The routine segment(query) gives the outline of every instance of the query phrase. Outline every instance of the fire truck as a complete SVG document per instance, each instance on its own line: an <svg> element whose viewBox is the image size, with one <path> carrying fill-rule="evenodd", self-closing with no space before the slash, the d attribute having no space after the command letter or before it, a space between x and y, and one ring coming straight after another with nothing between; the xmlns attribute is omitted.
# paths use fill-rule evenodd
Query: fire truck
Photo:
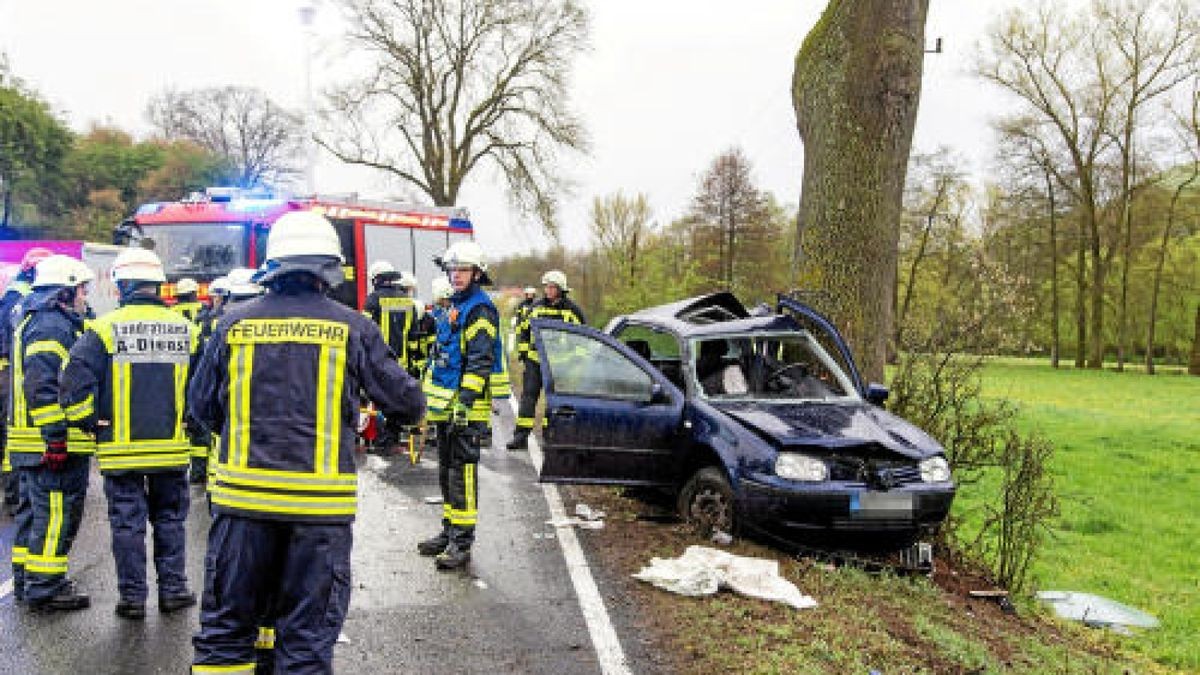
<svg viewBox="0 0 1200 675"><path fill-rule="evenodd" d="M359 200L356 195L324 195L294 198L234 188L209 188L178 201L147 203L114 229L114 244L141 245L157 252L162 259L169 283L162 289L168 298L173 297L173 283L184 277L191 277L201 284L201 295L206 295L207 283L237 267L256 267L263 262L271 225L284 213L308 209L326 216L338 231L344 257L346 282L333 292L332 296L351 307L361 309L370 290L366 270L376 261L384 260L417 276L420 291L425 291L434 275L440 273L432 259L457 240L473 238L473 227L466 209L430 207L393 202Z"/></svg>

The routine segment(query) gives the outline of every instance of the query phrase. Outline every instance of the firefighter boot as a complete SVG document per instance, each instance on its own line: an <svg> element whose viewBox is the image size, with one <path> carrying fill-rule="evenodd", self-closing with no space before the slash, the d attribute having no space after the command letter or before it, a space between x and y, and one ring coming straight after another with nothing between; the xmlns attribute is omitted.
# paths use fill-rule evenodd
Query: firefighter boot
<svg viewBox="0 0 1200 675"><path fill-rule="evenodd" d="M435 564L438 570L451 570L464 568L470 560L470 548L463 546L452 540L446 547L435 559Z"/></svg>
<svg viewBox="0 0 1200 675"><path fill-rule="evenodd" d="M144 603L127 600L120 600L115 607L115 614L122 618L133 620L144 620L146 615Z"/></svg>
<svg viewBox="0 0 1200 675"><path fill-rule="evenodd" d="M90 597L86 594L77 591L73 584L68 583L52 597L36 601L29 601L28 605L30 610L38 612L75 611L90 608Z"/></svg>
<svg viewBox="0 0 1200 675"><path fill-rule="evenodd" d="M450 540L448 531L444 528L440 533L428 539L419 542L417 548L420 555L427 556L436 556L444 552L448 545Z"/></svg>

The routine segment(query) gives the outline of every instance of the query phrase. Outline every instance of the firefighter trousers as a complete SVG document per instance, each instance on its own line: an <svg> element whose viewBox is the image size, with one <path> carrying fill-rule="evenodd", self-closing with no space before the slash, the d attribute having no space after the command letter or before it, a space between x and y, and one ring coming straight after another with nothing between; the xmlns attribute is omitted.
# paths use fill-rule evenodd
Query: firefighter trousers
<svg viewBox="0 0 1200 675"><path fill-rule="evenodd" d="M8 468L7 447L7 405L9 397L11 380L9 375L8 368L0 368L0 468L0 483L3 483L3 501L5 509L12 511L14 516L19 499L19 477L17 470Z"/></svg>
<svg viewBox="0 0 1200 675"><path fill-rule="evenodd" d="M523 361L522 383L517 416L515 434L519 437L524 438L528 437L534 428L537 404L540 397L542 385L542 377L539 363L528 359Z"/></svg>
<svg viewBox="0 0 1200 675"><path fill-rule="evenodd" d="M218 512L210 528L205 566L204 592L200 610L200 630L193 640L195 655L192 673L254 673L256 668L256 646L264 620L272 616L275 628L275 671L302 674L332 673L333 650L348 609L351 589L350 557L352 545L351 523L323 524L265 520Z"/></svg>
<svg viewBox="0 0 1200 675"><path fill-rule="evenodd" d="M439 480L443 502L443 530L451 541L463 549L470 549L474 542L477 519L477 505L478 487L476 478L478 463L481 453L481 440L487 433L486 423L471 423L464 429L457 429L447 422L439 422L435 425L438 453Z"/></svg>
<svg viewBox="0 0 1200 675"><path fill-rule="evenodd" d="M89 478L90 456L72 454L61 471L51 471L43 466L20 468L20 501L13 547L14 587L24 589L19 598L35 603L53 598L67 587L68 555L82 519Z"/></svg>
<svg viewBox="0 0 1200 675"><path fill-rule="evenodd" d="M190 499L185 473L180 470L146 473L131 471L106 474L104 480L119 594L122 600L144 605L147 596L145 539L147 520L153 525L153 554L159 597L174 597L188 593L185 565L186 522Z"/></svg>

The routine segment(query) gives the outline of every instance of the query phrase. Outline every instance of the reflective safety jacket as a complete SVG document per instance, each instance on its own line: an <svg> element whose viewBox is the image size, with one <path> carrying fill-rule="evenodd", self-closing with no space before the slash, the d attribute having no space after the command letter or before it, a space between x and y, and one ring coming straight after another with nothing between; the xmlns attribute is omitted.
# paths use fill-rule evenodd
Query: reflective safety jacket
<svg viewBox="0 0 1200 675"><path fill-rule="evenodd" d="M12 334L16 324L14 317L20 303L32 290L28 282L18 279L10 283L0 301L0 370L6 369L10 364Z"/></svg>
<svg viewBox="0 0 1200 675"><path fill-rule="evenodd" d="M537 301L525 316L518 326L518 354L523 355L533 362L539 362L539 356L533 341L530 321L536 318L562 321L562 322L582 325L586 323L582 310L568 298L562 295L557 302L552 303L544 298Z"/></svg>
<svg viewBox="0 0 1200 675"><path fill-rule="evenodd" d="M83 321L81 317L60 307L56 300L57 289L31 293L24 304L24 314L13 335L12 354L12 381L9 404L8 452L13 467L32 467L40 464L47 442L67 441L68 452L74 454L92 454L95 450L95 442L91 435L78 428L68 428L67 421L81 420L88 415L87 407L63 407L59 400L59 375L68 360L68 352L83 331Z"/></svg>
<svg viewBox="0 0 1200 675"><path fill-rule="evenodd" d="M190 301L181 301L171 306L172 310L180 314L194 324L198 324L202 313L205 307L201 302L194 300Z"/></svg>
<svg viewBox="0 0 1200 675"><path fill-rule="evenodd" d="M519 331L526 320L536 301L530 298L525 298L515 309L512 324L515 331ZM518 357L526 354L529 350L529 344L518 341L517 347Z"/></svg>
<svg viewBox="0 0 1200 675"><path fill-rule="evenodd" d="M73 412L70 425L97 431L97 461L102 472L138 471L147 472L180 469L188 465L190 445L184 426L185 398L189 369L199 343L197 327L156 298L135 297L126 304L92 322L71 349L70 358L61 376L60 401L65 409Z"/></svg>
<svg viewBox="0 0 1200 675"><path fill-rule="evenodd" d="M188 390L190 415L215 434L220 434L210 498L216 511L246 517L317 522L351 522L356 514L356 478L353 445L361 390L389 418L406 425L418 422L425 408L419 384L398 365L371 320L314 290L287 287L227 309L205 350Z"/></svg>
<svg viewBox="0 0 1200 675"><path fill-rule="evenodd" d="M384 287L371 293L366 299L364 311L380 329L384 340L397 356L402 366L411 371L416 370L419 365L421 346L420 320L423 310L417 300L404 294L400 289Z"/></svg>
<svg viewBox="0 0 1200 675"><path fill-rule="evenodd" d="M468 421L490 424L492 399L511 397L510 381L501 337L499 333L499 314L487 294L476 285L451 297L452 307L441 314L437 322L435 352L429 374L423 385L429 406L428 420L445 421L455 400L468 407Z"/></svg>

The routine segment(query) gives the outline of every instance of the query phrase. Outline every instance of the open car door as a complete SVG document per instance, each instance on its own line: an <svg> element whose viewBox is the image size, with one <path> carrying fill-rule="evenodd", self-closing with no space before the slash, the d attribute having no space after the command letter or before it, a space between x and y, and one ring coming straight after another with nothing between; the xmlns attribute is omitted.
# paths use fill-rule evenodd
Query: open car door
<svg viewBox="0 0 1200 675"><path fill-rule="evenodd" d="M615 339L588 327L537 318L530 323L542 367L546 425L543 434L544 459L539 478L544 482L632 485L672 485L676 440L681 427L684 395L649 363Z"/></svg>
<svg viewBox="0 0 1200 675"><path fill-rule="evenodd" d="M867 392L866 384L862 379L848 345L832 322L812 308L790 297L780 295L778 312L788 314L813 336L847 374L860 394L865 396Z"/></svg>

